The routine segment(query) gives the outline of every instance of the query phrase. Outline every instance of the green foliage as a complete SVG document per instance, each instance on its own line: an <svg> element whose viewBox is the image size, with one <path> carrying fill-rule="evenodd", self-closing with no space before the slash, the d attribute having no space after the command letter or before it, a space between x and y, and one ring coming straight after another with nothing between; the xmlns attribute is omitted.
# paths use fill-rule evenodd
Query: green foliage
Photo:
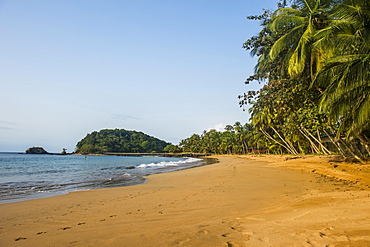
<svg viewBox="0 0 370 247"><path fill-rule="evenodd" d="M370 108L370 1L358 0L351 0L334 7L331 12L333 20L327 28L320 31L316 35L320 41L317 45L330 52L332 56L330 57L325 65L317 75L313 84L323 88L323 94L320 103L320 109L328 114L330 123L339 124L339 134L354 135L362 135L369 130Z"/></svg>
<svg viewBox="0 0 370 247"><path fill-rule="evenodd" d="M89 154L101 154L109 152L128 153L142 153L159 152L163 152L165 147L170 144L169 143L150 136L141 132L124 130L124 129L105 129L98 132L95 131L86 135L87 136L77 143L76 148L76 153Z"/></svg>
<svg viewBox="0 0 370 247"><path fill-rule="evenodd" d="M271 141L273 145L268 146L269 150L293 153L318 153L327 154L331 153L322 143L321 137L329 138L334 146L331 151L340 152L343 156L350 155L361 161L370 154L370 83L370 0L293 0L291 6L286 5L286 1L279 1L277 10L273 12L266 11L261 15L248 18L254 20L261 20L262 29L258 35L251 38L244 43L244 48L258 57L255 73L246 80L247 85L253 80L268 81L258 92L250 91L239 96L240 106L251 105L250 111L252 118L252 125Z"/></svg>
<svg viewBox="0 0 370 247"><path fill-rule="evenodd" d="M181 141L179 145L183 152L205 153L222 154L240 154L265 152L265 148L271 143L265 137L255 130L253 126L247 123L244 125L237 121L234 125L227 125L223 132L212 129L208 131L203 131L202 135L195 134Z"/></svg>
<svg viewBox="0 0 370 247"><path fill-rule="evenodd" d="M163 151L171 153L179 153L181 152L181 148L177 145L170 144L166 146L163 150Z"/></svg>

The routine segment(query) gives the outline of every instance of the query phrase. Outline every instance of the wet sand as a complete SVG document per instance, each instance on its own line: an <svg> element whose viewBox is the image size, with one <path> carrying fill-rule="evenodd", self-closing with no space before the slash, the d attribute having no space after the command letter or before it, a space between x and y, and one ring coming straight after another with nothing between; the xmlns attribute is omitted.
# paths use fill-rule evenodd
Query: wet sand
<svg viewBox="0 0 370 247"><path fill-rule="evenodd" d="M215 156L221 161L216 164L181 171L150 176L148 183L129 187L105 189L77 192L62 196L0 205L0 246L370 246L370 210L369 165L356 165L337 162L335 157L305 156L271 156L257 155L255 156Z"/></svg>

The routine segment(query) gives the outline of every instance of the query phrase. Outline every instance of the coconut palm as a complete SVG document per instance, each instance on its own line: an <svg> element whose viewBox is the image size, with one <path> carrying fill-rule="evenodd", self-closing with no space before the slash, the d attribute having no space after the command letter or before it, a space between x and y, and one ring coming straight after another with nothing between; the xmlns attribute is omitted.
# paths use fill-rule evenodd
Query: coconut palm
<svg viewBox="0 0 370 247"><path fill-rule="evenodd" d="M283 34L273 45L269 53L269 57L273 60L279 58L284 52L285 60L285 64L288 69L288 73L292 76L302 74L305 70L312 79L315 73L321 66L325 58L323 53L319 50L312 49L315 41L315 33L325 27L327 23L327 16L326 14L331 1L327 0L297 0L295 7L285 8L280 8L276 10L272 17L272 21L269 26L274 32L283 32Z"/></svg>

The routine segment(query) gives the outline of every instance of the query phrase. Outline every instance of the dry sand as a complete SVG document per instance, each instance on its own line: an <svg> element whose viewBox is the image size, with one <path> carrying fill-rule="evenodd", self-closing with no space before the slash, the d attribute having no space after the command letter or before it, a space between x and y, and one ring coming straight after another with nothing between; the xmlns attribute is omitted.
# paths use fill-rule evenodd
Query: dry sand
<svg viewBox="0 0 370 247"><path fill-rule="evenodd" d="M128 187L77 192L62 196L0 205L0 246L158 246L370 246L370 166L349 164L337 162L335 157L305 156L216 156L221 161L216 164L175 172L150 176L146 184Z"/></svg>

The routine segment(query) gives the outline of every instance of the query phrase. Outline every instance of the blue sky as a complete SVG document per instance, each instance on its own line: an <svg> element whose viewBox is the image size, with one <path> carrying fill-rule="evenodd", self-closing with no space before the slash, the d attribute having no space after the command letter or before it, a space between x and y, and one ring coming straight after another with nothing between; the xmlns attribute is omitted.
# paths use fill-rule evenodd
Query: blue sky
<svg viewBox="0 0 370 247"><path fill-rule="evenodd" d="M191 0L186 1L166 0L161 1L139 0L132 1L118 0L10 0L0 1L0 142L0 151L23 151L31 146L41 146L51 152L60 152L64 146L70 152L74 150L76 143L88 133L97 130L109 128L121 128L140 131L175 144L194 133L240 121L245 124L250 116L239 108L237 96L247 90L258 89L258 84L244 85L244 80L253 73L255 61L242 47L244 41L260 31L259 22L246 20L246 16L262 13L262 9L275 9L277 0L246 1L233 0L229 1Z"/></svg>

